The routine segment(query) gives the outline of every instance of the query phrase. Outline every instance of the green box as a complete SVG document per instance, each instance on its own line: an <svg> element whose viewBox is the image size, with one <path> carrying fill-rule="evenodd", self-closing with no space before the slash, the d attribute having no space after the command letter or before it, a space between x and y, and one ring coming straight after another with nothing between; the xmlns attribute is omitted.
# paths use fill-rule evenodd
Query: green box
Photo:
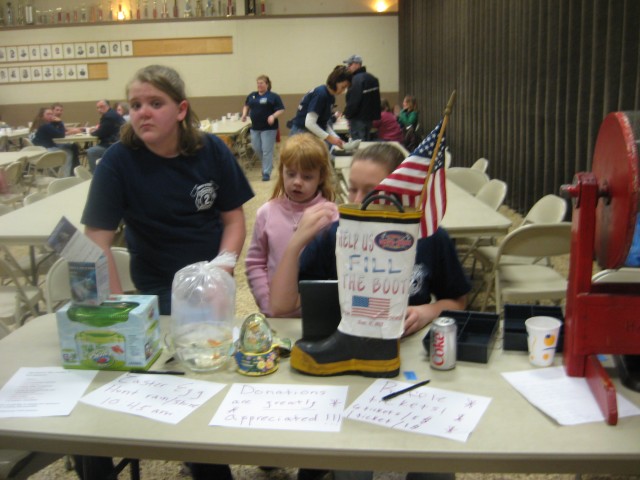
<svg viewBox="0 0 640 480"><path fill-rule="evenodd" d="M105 302L98 306L86 306L69 303L56 312L63 368L114 370L148 369L158 357L162 350L159 319L158 300L156 295L111 295Z"/></svg>

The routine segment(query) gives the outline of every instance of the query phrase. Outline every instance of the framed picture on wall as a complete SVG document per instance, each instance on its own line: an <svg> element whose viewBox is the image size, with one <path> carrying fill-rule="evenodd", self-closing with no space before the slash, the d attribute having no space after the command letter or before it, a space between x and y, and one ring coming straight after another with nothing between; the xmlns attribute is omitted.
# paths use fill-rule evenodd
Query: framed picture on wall
<svg viewBox="0 0 640 480"><path fill-rule="evenodd" d="M18 60L21 61L28 61L29 59L29 50L27 46L19 46L18 49Z"/></svg>
<svg viewBox="0 0 640 480"><path fill-rule="evenodd" d="M51 50L52 54L51 58L56 59L63 59L64 57L63 47L62 44L55 44L51 45Z"/></svg>
<svg viewBox="0 0 640 480"><path fill-rule="evenodd" d="M113 41L108 43L110 43L110 55L113 57L120 56L122 55L121 50L121 42L119 41Z"/></svg>
<svg viewBox="0 0 640 480"><path fill-rule="evenodd" d="M77 78L77 74L76 65L65 65L65 69L66 77L67 80L74 80Z"/></svg>
<svg viewBox="0 0 640 480"><path fill-rule="evenodd" d="M7 47L6 51L7 55L7 61L11 62L15 62L18 61L18 52L17 47Z"/></svg>
<svg viewBox="0 0 640 480"><path fill-rule="evenodd" d="M44 65L43 67L42 65L42 70L43 80L46 81L53 81L54 79L54 71L53 66L49 65Z"/></svg>
<svg viewBox="0 0 640 480"><path fill-rule="evenodd" d="M44 81L42 67L40 66L33 66L35 67L31 67L31 77L32 81L37 82Z"/></svg>
<svg viewBox="0 0 640 480"><path fill-rule="evenodd" d="M0 84L3 83L8 83L9 79L8 75L8 69L6 68L0 68Z"/></svg>
<svg viewBox="0 0 640 480"><path fill-rule="evenodd" d="M55 66L54 67L54 80L57 81L65 80L65 70L64 65L57 65Z"/></svg>
<svg viewBox="0 0 640 480"><path fill-rule="evenodd" d="M85 58L86 56L86 44L84 43L76 43L75 46L75 57L78 58Z"/></svg>
<svg viewBox="0 0 640 480"><path fill-rule="evenodd" d="M121 44L122 56L133 56L132 41L128 40L130 41L122 41Z"/></svg>
<svg viewBox="0 0 640 480"><path fill-rule="evenodd" d="M23 82L31 82L31 67L26 66L24 67L20 67L20 81Z"/></svg>
<svg viewBox="0 0 640 480"><path fill-rule="evenodd" d="M40 49L38 45L33 45L28 47L29 49L29 59L32 61L36 61L40 60Z"/></svg>
<svg viewBox="0 0 640 480"><path fill-rule="evenodd" d="M101 57L108 57L110 54L110 47L108 42L99 42L98 45L98 56Z"/></svg>
<svg viewBox="0 0 640 480"><path fill-rule="evenodd" d="M86 43L86 51L87 55L86 56L90 58L94 58L98 57L98 44L94 42L90 42L92 43Z"/></svg>
<svg viewBox="0 0 640 480"><path fill-rule="evenodd" d="M17 67L11 67L10 66L8 76L10 84L11 83L19 82L20 81L19 76L19 68Z"/></svg>
<svg viewBox="0 0 640 480"><path fill-rule="evenodd" d="M75 58L75 53L74 44L64 44L63 47L64 51L64 55L63 53L65 59L71 59Z"/></svg>
<svg viewBox="0 0 640 480"><path fill-rule="evenodd" d="M77 78L80 80L87 80L88 78L88 65L86 64L80 64L76 65Z"/></svg>
<svg viewBox="0 0 640 480"><path fill-rule="evenodd" d="M42 60L48 60L52 58L51 46L47 44L48 45L40 45L40 55Z"/></svg>
<svg viewBox="0 0 640 480"><path fill-rule="evenodd" d="M7 60L6 55L7 55L5 47L0 47L0 62L6 62Z"/></svg>

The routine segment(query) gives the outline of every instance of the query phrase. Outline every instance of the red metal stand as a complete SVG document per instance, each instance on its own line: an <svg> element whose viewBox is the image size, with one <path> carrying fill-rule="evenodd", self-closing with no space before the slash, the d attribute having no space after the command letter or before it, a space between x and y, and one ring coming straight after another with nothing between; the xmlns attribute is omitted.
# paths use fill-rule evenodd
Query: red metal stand
<svg viewBox="0 0 640 480"><path fill-rule="evenodd" d="M640 354L640 284L595 284L591 282L594 258L602 268L618 268L623 265L632 242L638 210L639 189L638 154L628 113L616 112L606 117L600 130L594 154L593 173L577 173L572 185L562 187L562 191L573 199L572 238L565 321L564 363L567 374L571 376L585 376L608 424L617 424L617 405L614 385L597 358L597 354Z"/></svg>

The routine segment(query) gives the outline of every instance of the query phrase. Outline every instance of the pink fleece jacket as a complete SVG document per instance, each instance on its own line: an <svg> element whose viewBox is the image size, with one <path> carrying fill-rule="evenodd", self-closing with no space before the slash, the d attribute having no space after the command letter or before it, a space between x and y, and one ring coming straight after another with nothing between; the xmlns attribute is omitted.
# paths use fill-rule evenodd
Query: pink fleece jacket
<svg viewBox="0 0 640 480"><path fill-rule="evenodd" d="M310 201L303 204L292 202L286 196L271 200L258 209L251 241L245 260L246 272L252 293L261 312L267 316L272 316L270 305L270 283L288 243L292 236L306 208L318 204L330 201L318 194ZM300 309L287 313L282 317L300 317Z"/></svg>

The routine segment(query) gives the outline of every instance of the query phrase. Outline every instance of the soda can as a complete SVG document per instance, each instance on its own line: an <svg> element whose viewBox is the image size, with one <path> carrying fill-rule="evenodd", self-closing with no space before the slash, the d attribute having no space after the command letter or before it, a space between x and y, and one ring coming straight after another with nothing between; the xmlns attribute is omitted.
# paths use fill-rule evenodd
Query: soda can
<svg viewBox="0 0 640 480"><path fill-rule="evenodd" d="M430 360L431 368L441 370L450 370L454 368L456 364L457 349L456 348L457 328L455 319L446 317L439 317L433 321L430 338Z"/></svg>

